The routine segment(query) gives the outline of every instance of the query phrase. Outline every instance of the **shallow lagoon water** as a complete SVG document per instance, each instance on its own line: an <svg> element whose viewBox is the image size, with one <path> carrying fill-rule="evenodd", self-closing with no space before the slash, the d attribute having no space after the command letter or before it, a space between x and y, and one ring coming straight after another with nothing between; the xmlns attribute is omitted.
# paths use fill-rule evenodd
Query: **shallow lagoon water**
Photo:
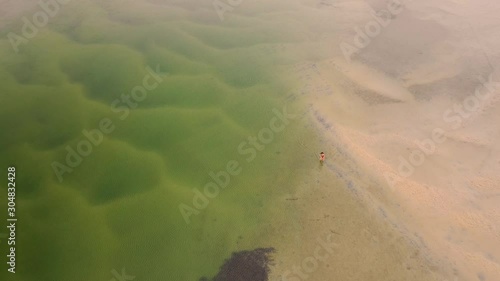
<svg viewBox="0 0 500 281"><path fill-rule="evenodd" d="M106 1L75 1L63 7L47 26L15 53L4 35L0 43L0 79L2 85L0 119L1 139L2 168L14 165L17 169L18 240L17 255L18 272L12 280L112 280L114 270L136 276L137 280L197 280L203 276L212 277L233 251L266 246L266 238L276 232L271 223L294 215L268 216L274 198L291 191L294 180L294 160L313 152L290 153L305 133L300 119L291 123L249 161L238 150L239 144L268 126L274 115L273 108L281 111L286 104L289 112L303 112L303 106L287 102L294 85L288 76L293 61L274 51L275 45L300 41L300 36L283 31L283 26L252 16L242 15L220 21L211 3L164 1ZM180 213L179 204L192 204L193 188L201 189L210 181L209 172L224 170L229 160L239 161L242 170L216 198L187 224ZM51 165L55 161L66 165L67 147L74 149L86 138L82 132L96 129L103 118L109 118L115 127L83 160L59 181ZM163 81L123 117L112 104L124 94L129 94L148 73L146 67L157 69ZM19 20L3 28L2 35L22 29Z"/></svg>

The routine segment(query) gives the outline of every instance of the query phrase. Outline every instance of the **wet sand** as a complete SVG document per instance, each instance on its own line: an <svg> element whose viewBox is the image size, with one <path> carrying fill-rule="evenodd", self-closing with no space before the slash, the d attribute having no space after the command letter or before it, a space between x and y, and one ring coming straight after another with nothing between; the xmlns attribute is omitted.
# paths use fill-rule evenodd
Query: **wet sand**
<svg viewBox="0 0 500 281"><path fill-rule="evenodd" d="M332 152L323 166L319 165L314 155L304 161L314 167L313 173L305 169L301 172L309 176L304 177L302 187L295 192L284 197L280 206L286 212L295 213L295 225L278 224L274 227L281 230L274 243L276 247L275 262L270 280L276 281L321 280L431 280L442 281L446 275L436 264L423 243L408 238L408 232L403 225L396 223L388 216L383 216L369 206L362 196L363 189L368 186L375 188L376 184L361 178L352 159L345 151L337 150L334 157ZM324 138L319 145L326 150L335 150L335 145ZM306 147L310 149L319 149L319 147Z"/></svg>

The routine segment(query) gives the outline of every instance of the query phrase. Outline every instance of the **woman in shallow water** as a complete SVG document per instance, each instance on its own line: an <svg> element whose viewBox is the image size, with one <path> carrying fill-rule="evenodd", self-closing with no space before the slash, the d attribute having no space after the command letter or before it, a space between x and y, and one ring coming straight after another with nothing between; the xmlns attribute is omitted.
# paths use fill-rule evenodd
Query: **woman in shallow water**
<svg viewBox="0 0 500 281"><path fill-rule="evenodd" d="M325 156L324 152L321 152L320 154L320 158L319 159L320 163L323 163L324 159L325 161Z"/></svg>

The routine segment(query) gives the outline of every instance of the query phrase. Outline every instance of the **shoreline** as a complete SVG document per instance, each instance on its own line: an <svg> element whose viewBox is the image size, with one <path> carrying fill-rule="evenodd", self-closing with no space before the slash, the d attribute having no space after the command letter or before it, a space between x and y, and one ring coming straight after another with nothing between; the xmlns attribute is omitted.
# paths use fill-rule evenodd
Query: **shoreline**
<svg viewBox="0 0 500 281"><path fill-rule="evenodd" d="M468 171L469 176L464 176L448 170L460 155L456 149L456 140L441 147L415 174L399 183L397 188L391 187L383 176L388 171L397 172L397 165L387 160L406 150L415 148L415 136L392 125L411 121L411 107L423 106L414 101L387 104L383 98L369 94L363 97L353 94L354 89L344 87L346 66L338 67L333 60L311 63L307 66L313 78L308 81L309 87L303 101L310 105L310 121L317 133L321 146L310 150L327 152L327 159L322 171L311 170L309 182L298 191L310 207L301 211L300 218L309 218L313 216L356 210L359 216L349 216L343 213L344 220L354 219L358 221L359 232L365 231L363 221L369 218L376 223L367 227L369 235L364 237L351 225L353 231L350 235L362 241L374 240L376 245L360 247L348 239L338 243L342 245L352 245L351 251L360 251L365 253L391 245L396 248L386 253L379 253L382 264L373 264L371 267L395 270L394 265L409 263L405 258L411 257L412 268L417 268L409 278L405 272L393 271L402 280L484 280L499 273L495 259L496 247L494 240L495 205L487 195L493 192L494 177L487 177L492 167L483 169L478 175L473 175L474 169ZM329 227L301 221L302 228L314 233L326 233ZM488 139L480 135L470 140L472 147L461 148L462 152L473 157L474 142L479 141L484 146L489 143ZM298 240L308 245L302 252L307 253L307 249L314 249L315 235L305 234ZM442 184L440 175L454 175L453 184L454 189ZM328 204L338 204L340 199L353 202L347 209L339 210ZM351 266L348 261L354 254L345 251L345 259L339 262L343 268ZM314 278L324 278L337 275L331 270L325 269ZM465 189L469 183L480 189L473 193ZM477 117L476 123L493 114L483 113ZM442 174L428 172L437 164ZM349 271L340 277L350 281ZM453 139L465 132L446 136ZM445 107L440 101L433 108ZM340 222L330 222L330 226L341 225ZM323 202L322 194L331 201ZM492 202L482 207L479 202ZM352 112L344 112L346 104ZM309 159L312 166L318 159ZM296 259L286 264L298 264ZM374 103L366 103L367 96ZM490 252L483 252L489 244ZM498 103L488 108L491 112ZM332 188L339 189L333 196ZM469 135L472 129L463 129ZM385 132L389 128L395 131L390 133ZM495 146L491 144L491 150L495 152ZM418 256L412 255L412 251L418 252ZM390 237L398 237L396 242ZM367 277L351 280L363 280Z"/></svg>
<svg viewBox="0 0 500 281"><path fill-rule="evenodd" d="M294 213L289 220L293 223L278 222L274 228L281 230L276 237L269 237L269 242L276 250L269 280L275 281L318 280L431 280L439 281L452 280L449 273L443 271L419 237L412 237L409 230L395 219L380 201L374 204L376 200L365 192L364 188L368 185L372 187L376 182L361 176L363 170L342 143L335 139L334 128L327 116L319 114L317 105L322 103L316 90L300 98L309 103L309 111L304 126L310 127L318 142L311 141L299 148L309 151L327 151L327 158L324 164L320 165L317 158L311 153L298 161L308 164L297 172L303 176L297 180L297 188L289 194L284 195L276 207L287 213Z"/></svg>

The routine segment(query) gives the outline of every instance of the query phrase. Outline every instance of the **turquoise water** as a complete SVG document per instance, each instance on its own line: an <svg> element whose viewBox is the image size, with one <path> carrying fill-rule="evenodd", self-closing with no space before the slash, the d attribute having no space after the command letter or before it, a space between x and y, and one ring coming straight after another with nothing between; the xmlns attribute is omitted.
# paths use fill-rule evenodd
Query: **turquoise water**
<svg viewBox="0 0 500 281"><path fill-rule="evenodd" d="M20 45L16 54L5 36L10 31L20 31L23 22L17 21L3 29L0 44L0 131L1 168L15 165L17 185L17 273L8 280L111 280L122 268L138 280L197 280L203 276L214 276L222 263L233 251L268 246L265 239L276 231L270 224L286 217L269 217L274 199L293 189L295 160L310 152L289 153L305 133L300 120L293 121L281 132L275 133L271 141L248 162L250 155L238 152L239 145L268 126L275 116L273 109L282 110L286 104L289 112L303 112L301 105L286 102L296 83L291 80L288 71L295 61L275 50L280 46L304 40L298 32L291 32L286 22L266 20L266 12L275 10L274 5L252 4L220 21L211 3L171 1L76 1L65 5L33 39ZM222 171L231 160L237 161L241 170L208 206L189 218L188 225L179 210L180 203L193 207L193 187L200 190L212 180L208 173ZM146 91L145 97L130 103L122 100L122 94L129 95L136 86L144 85L145 76L155 86ZM95 143L88 147L85 133L101 128L102 119L112 132L93 135ZM77 156L67 156L79 148L84 152ZM154 76L148 68L158 71ZM2 207L8 202L2 197Z"/></svg>

